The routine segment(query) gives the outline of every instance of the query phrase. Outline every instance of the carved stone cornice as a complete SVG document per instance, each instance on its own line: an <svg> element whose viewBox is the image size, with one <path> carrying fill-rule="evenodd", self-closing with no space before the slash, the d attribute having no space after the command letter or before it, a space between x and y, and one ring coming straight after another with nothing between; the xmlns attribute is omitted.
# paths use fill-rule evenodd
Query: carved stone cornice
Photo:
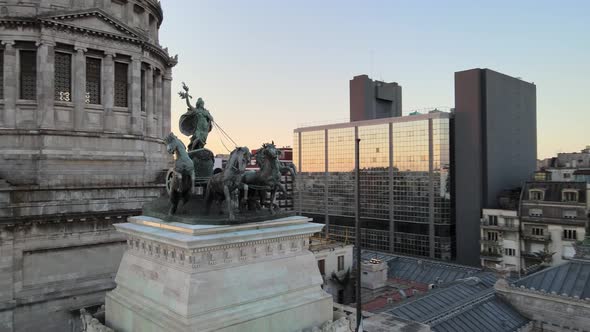
<svg viewBox="0 0 590 332"><path fill-rule="evenodd" d="M42 26L58 30L67 31L78 34L96 38L103 38L138 45L142 49L152 53L156 57L169 67L175 66L178 61L177 57L173 57L169 56L167 49L163 48L158 45L151 43L146 37L141 35L137 30L132 28L100 9L91 9L93 10L70 11L65 11L55 12L32 18L0 18L0 25L11 26L20 26L29 25L41 27ZM78 18L90 17L91 16L97 17L111 25L121 33L113 33L73 24L66 21Z"/></svg>
<svg viewBox="0 0 590 332"><path fill-rule="evenodd" d="M38 17L39 22L50 25L55 24L63 24L67 26L71 26L71 24L66 23L63 21L93 16L101 19L108 23L121 32L126 36L117 35L102 31L84 27L74 26L72 27L82 29L91 33L106 34L114 38L119 37L126 37L130 39L141 39L141 35L136 30L131 28L119 20L112 17L107 13L100 9L94 9L90 10L85 10L64 12L60 14L52 13Z"/></svg>
<svg viewBox="0 0 590 332"><path fill-rule="evenodd" d="M309 233L268 239L241 242L215 246L189 249L154 240L133 236L128 236L127 243L128 251L134 255L141 256L159 263L174 266L181 269L200 270L215 268L242 262L255 262L278 256L283 256L287 254L296 254L308 248L309 244Z"/></svg>

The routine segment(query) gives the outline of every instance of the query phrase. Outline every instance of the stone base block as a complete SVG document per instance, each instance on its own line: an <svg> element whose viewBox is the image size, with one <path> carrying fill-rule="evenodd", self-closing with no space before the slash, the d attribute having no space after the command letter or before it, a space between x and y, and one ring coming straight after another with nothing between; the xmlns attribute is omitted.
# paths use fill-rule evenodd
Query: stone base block
<svg viewBox="0 0 590 332"><path fill-rule="evenodd" d="M106 296L106 318L108 326L118 331L296 331L320 325L332 319L332 297L321 289L322 280L314 256L308 249L310 235L320 231L323 225L310 223L308 218L298 216L257 223L221 226L166 223L154 218L141 216L130 218L128 223L116 225L117 229L127 235L128 249L123 258L116 278L117 288Z"/></svg>

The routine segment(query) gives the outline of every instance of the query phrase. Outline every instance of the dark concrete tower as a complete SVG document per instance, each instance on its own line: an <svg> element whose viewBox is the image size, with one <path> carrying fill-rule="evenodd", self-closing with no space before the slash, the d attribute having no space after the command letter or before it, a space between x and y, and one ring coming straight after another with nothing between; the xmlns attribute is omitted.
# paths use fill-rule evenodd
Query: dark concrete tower
<svg viewBox="0 0 590 332"><path fill-rule="evenodd" d="M536 85L487 69L472 69L455 73L455 89L454 146L455 202L457 257L458 263L473 265L479 265L480 239L479 227L482 208L497 208L497 197L502 190L522 186L525 180L529 179L536 167L537 147L536 120Z"/></svg>
<svg viewBox="0 0 590 332"><path fill-rule="evenodd" d="M389 83L378 81L374 81L366 75L359 75L350 80L350 121L358 121L382 118L395 117L401 116L402 112L402 87L395 82Z"/></svg>

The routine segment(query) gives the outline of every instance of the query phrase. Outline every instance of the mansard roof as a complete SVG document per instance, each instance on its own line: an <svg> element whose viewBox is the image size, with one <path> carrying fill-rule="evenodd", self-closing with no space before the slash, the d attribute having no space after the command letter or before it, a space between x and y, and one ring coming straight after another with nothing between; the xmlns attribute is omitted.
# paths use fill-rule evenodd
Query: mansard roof
<svg viewBox="0 0 590 332"><path fill-rule="evenodd" d="M531 290L540 291L544 293L585 300L590 299L590 261L582 260L572 260L568 262L554 267L552 267L530 275L514 283L514 286Z"/></svg>
<svg viewBox="0 0 590 332"><path fill-rule="evenodd" d="M578 203L586 203L586 182L578 182L540 181L530 181L525 184L525 188L523 195L523 200L530 200L530 189L539 189L544 191L544 197L543 201L558 202L562 202L562 191L565 189L570 189L577 190L578 194Z"/></svg>

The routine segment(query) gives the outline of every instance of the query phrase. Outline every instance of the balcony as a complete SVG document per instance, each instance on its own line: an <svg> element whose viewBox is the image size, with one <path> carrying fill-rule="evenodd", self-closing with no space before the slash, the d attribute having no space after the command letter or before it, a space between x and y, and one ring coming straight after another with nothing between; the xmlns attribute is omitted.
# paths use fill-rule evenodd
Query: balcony
<svg viewBox="0 0 590 332"><path fill-rule="evenodd" d="M486 220L482 220L480 224L483 229L497 230L508 231L518 231L519 227L516 225L507 225L491 224Z"/></svg>
<svg viewBox="0 0 590 332"><path fill-rule="evenodd" d="M501 262L503 259L502 255L498 253L494 252L491 252L483 251L481 252L480 253L480 258L485 260L492 261Z"/></svg>
<svg viewBox="0 0 590 332"><path fill-rule="evenodd" d="M521 257L532 260L539 261L539 262L543 261L543 257L537 252L523 251L521 251Z"/></svg>
<svg viewBox="0 0 590 332"><path fill-rule="evenodd" d="M502 238L496 239L498 240L493 240L486 238L481 238L481 244L487 245L490 246L494 246L499 247L497 246L502 246L503 242Z"/></svg>
<svg viewBox="0 0 590 332"><path fill-rule="evenodd" d="M522 238L526 241L545 242L550 242L551 240L551 236L550 234L540 235L535 235L528 233L526 233L522 235Z"/></svg>

